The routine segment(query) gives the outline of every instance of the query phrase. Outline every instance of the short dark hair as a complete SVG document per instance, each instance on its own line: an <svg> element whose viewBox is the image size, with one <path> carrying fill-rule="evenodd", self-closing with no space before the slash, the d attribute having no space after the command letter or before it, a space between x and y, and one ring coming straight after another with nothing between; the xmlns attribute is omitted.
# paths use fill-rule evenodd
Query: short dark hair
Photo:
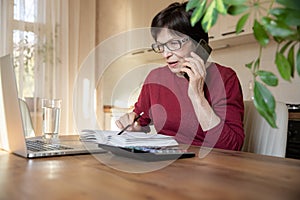
<svg viewBox="0 0 300 200"><path fill-rule="evenodd" d="M176 2L171 4L167 7L158 13L153 19L151 25L151 32L152 36L156 41L157 35L161 29L159 28L167 28L171 30L171 31L175 31L186 35L190 37L195 41L198 42L202 39L206 41L208 44L208 33L206 33L202 27L200 19L194 26L192 26L190 21L192 14L193 10L186 11L186 6L187 2L181 3Z"/></svg>

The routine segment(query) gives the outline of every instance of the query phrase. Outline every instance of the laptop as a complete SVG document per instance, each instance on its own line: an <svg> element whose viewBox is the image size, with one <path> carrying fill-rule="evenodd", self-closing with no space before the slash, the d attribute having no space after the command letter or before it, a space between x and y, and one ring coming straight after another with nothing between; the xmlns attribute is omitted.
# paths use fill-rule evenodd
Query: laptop
<svg viewBox="0 0 300 200"><path fill-rule="evenodd" d="M98 144L90 142L84 142L80 140L78 135L67 136L61 136L55 143L51 144L44 141L42 137L35 137L25 138L25 132L18 95L15 75L12 62L12 57L9 55L0 58L0 121L1 129L0 136L1 148L8 151L23 157L28 158L47 157L54 156L73 155L108 152L98 147Z"/></svg>

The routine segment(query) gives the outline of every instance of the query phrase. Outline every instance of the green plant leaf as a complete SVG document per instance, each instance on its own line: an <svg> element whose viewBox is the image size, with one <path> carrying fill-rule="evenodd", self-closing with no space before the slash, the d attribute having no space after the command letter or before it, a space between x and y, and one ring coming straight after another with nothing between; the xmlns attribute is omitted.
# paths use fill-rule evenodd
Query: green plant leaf
<svg viewBox="0 0 300 200"><path fill-rule="evenodd" d="M289 41L280 49L280 53L284 54L284 53L290 44L292 44L293 41Z"/></svg>
<svg viewBox="0 0 300 200"><path fill-rule="evenodd" d="M247 10L248 10L249 7L245 5L231 5L230 7L229 5L228 12L227 10L228 14L233 15L238 15L245 12Z"/></svg>
<svg viewBox="0 0 300 200"><path fill-rule="evenodd" d="M251 70L252 68L252 64L253 66L254 61L251 61L251 62L244 65Z"/></svg>
<svg viewBox="0 0 300 200"><path fill-rule="evenodd" d="M247 0L223 0L223 2L227 5L240 5L244 4Z"/></svg>
<svg viewBox="0 0 300 200"><path fill-rule="evenodd" d="M212 1L210 5L208 7L206 11L202 20L202 26L204 30L204 31L208 32L208 31L216 22L218 17L218 13L216 9L216 5L215 1Z"/></svg>
<svg viewBox="0 0 300 200"><path fill-rule="evenodd" d="M186 6L186 11L188 11L194 8L198 7L199 1L200 0L189 0ZM207 0L202 0L205 1Z"/></svg>
<svg viewBox="0 0 300 200"><path fill-rule="evenodd" d="M279 37L275 37L277 36L273 37L273 39L276 41L274 42L280 43L284 41L284 39Z"/></svg>
<svg viewBox="0 0 300 200"><path fill-rule="evenodd" d="M194 26L201 18L204 15L205 11L204 13L206 5L206 0L205 0L203 1L198 5L196 7L192 14L191 19L191 25ZM199 0L198 1L199 3Z"/></svg>
<svg viewBox="0 0 300 200"><path fill-rule="evenodd" d="M250 13L247 13L241 17L237 23L236 28L236 33L239 34L243 29L247 20L248 20L249 16Z"/></svg>
<svg viewBox="0 0 300 200"><path fill-rule="evenodd" d="M299 77L300 75L300 49L299 47L296 55L296 66Z"/></svg>
<svg viewBox="0 0 300 200"><path fill-rule="evenodd" d="M300 4L298 0L276 0L276 2L288 8L294 9L300 11Z"/></svg>
<svg viewBox="0 0 300 200"><path fill-rule="evenodd" d="M295 69L294 64L295 66L294 58L294 54L295 56L294 51L294 46L296 45L293 45L290 49L288 53L288 58L287 56L288 60L288 61L291 67L291 77L294 77L294 71Z"/></svg>
<svg viewBox="0 0 300 200"><path fill-rule="evenodd" d="M282 53L278 52L276 54L275 62L278 70L280 74L283 79L289 81L291 76L291 68L290 64L287 59Z"/></svg>
<svg viewBox="0 0 300 200"><path fill-rule="evenodd" d="M254 71L255 71L259 68L260 62L260 58L258 58L254 63Z"/></svg>
<svg viewBox="0 0 300 200"><path fill-rule="evenodd" d="M263 17L262 20L262 24L266 29L272 36L285 38L293 35L296 33L295 30L291 29L288 25L281 21L270 19L272 18L267 17Z"/></svg>
<svg viewBox="0 0 300 200"><path fill-rule="evenodd" d="M273 73L268 71L260 70L256 72L258 73L257 74L264 83L270 86L277 86L278 84L278 80L277 76Z"/></svg>
<svg viewBox="0 0 300 200"><path fill-rule="evenodd" d="M256 20L255 20L253 28L254 34L254 35L256 39L260 44L262 46L266 46L269 42L269 37L263 26Z"/></svg>
<svg viewBox="0 0 300 200"><path fill-rule="evenodd" d="M271 127L276 128L276 114L275 110L276 102L272 94L271 93L265 86L260 83L256 81L255 80L254 89L254 104L257 110L260 114L260 115L264 117Z"/></svg>
<svg viewBox="0 0 300 200"><path fill-rule="evenodd" d="M296 10L288 8L275 8L270 10L270 14L274 15L280 21L282 21L288 25L293 26L299 26L300 24L300 12Z"/></svg>
<svg viewBox="0 0 300 200"><path fill-rule="evenodd" d="M225 15L226 13L227 15L227 9L225 7L223 0L215 0L216 2L216 10L220 13Z"/></svg>
<svg viewBox="0 0 300 200"><path fill-rule="evenodd" d="M247 1L245 0L223 0L224 3L228 5L240 5L245 3Z"/></svg>

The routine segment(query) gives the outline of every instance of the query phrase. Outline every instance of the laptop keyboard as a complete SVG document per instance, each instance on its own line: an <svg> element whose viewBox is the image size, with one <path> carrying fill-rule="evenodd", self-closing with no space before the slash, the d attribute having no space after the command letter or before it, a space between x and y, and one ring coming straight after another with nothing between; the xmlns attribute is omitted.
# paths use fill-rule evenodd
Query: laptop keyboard
<svg viewBox="0 0 300 200"><path fill-rule="evenodd" d="M36 140L35 141L27 140L26 142L27 146L27 149L34 152L42 151L46 151L61 150L74 149L70 147L57 144L49 144L42 141Z"/></svg>

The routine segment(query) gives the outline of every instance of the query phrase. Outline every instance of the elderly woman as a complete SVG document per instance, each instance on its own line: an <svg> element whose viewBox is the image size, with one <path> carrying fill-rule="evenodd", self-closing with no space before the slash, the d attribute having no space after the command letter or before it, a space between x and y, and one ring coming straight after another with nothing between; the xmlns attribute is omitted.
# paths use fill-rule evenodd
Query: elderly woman
<svg viewBox="0 0 300 200"><path fill-rule="evenodd" d="M232 69L206 60L210 52L207 48L208 38L208 34L203 30L200 21L195 26L191 26L190 20L192 11L185 11L186 3L173 3L161 11L153 18L151 26L151 33L155 41L151 48L157 53L160 53L166 61L166 65L151 71L146 78L139 97L135 105L133 112L125 114L116 121L117 126L121 129L129 124L133 125L127 130L132 131L145 131L149 130L149 125L153 124L157 133L174 136L178 142L188 144L235 150L240 150L243 144L244 137L243 122L244 107L242 93L240 83L236 74ZM143 114L135 124L134 119L143 111ZM199 45L200 40L203 45Z"/></svg>

